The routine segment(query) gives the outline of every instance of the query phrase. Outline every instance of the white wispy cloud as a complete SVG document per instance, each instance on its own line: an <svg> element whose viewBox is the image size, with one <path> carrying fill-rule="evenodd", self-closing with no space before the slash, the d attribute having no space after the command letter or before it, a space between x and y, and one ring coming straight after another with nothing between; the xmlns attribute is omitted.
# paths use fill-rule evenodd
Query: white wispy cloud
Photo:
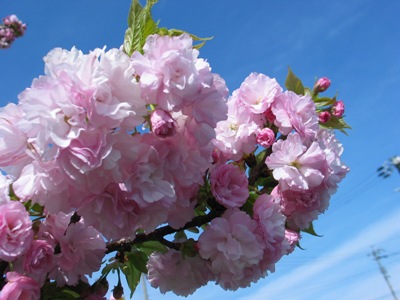
<svg viewBox="0 0 400 300"><path fill-rule="evenodd" d="M357 259L360 253L370 248L371 244L379 244L392 239L400 233L400 221L399 223L400 210L396 210L366 228L353 237L343 242L337 247L329 252L322 254L320 258L310 262L306 265L296 268L293 271L274 280L270 280L267 284L257 290L249 290L253 293L247 293L245 297L239 298L239 300L292 299L315 299L315 293L318 293L318 299L337 299L338 295L342 299L374 299L380 295L385 294L388 290L383 281L382 276L378 271L374 272L375 264L372 259L365 256L364 261ZM312 285L317 279L323 279L324 284L320 284L319 288ZM366 271L362 271L361 265L367 263L368 267ZM400 272L400 263L399 266L393 266L394 269ZM325 286L327 294L322 295L321 292Z"/></svg>

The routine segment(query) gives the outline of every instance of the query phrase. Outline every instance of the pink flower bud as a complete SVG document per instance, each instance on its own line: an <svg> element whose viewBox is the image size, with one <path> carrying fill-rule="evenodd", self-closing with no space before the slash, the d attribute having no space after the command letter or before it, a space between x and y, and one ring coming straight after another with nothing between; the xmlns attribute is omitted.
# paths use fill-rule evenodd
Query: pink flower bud
<svg viewBox="0 0 400 300"><path fill-rule="evenodd" d="M275 134L273 130L267 127L262 129L258 132L256 139L257 139L257 143L261 145L261 146L265 148L269 148L275 141Z"/></svg>
<svg viewBox="0 0 400 300"><path fill-rule="evenodd" d="M324 111L320 113L319 114L319 121L320 123L324 123L328 122L331 117L330 113L328 111Z"/></svg>
<svg viewBox="0 0 400 300"><path fill-rule="evenodd" d="M112 291L113 293L113 297L116 299L120 299L123 295L123 288L120 282L119 281L117 286L114 286L114 289Z"/></svg>
<svg viewBox="0 0 400 300"><path fill-rule="evenodd" d="M330 86L331 82L327 77L326 77L319 78L314 87L314 91L317 92L317 93L326 91Z"/></svg>
<svg viewBox="0 0 400 300"><path fill-rule="evenodd" d="M338 100L332 107L332 115L333 115L338 118L342 117L344 113L345 108L344 104L342 100Z"/></svg>
<svg viewBox="0 0 400 300"><path fill-rule="evenodd" d="M170 113L163 110L160 110L156 109L156 110L152 112L150 119L152 130L154 134L158 136L163 138L174 135L176 131L176 123L175 121L170 114Z"/></svg>

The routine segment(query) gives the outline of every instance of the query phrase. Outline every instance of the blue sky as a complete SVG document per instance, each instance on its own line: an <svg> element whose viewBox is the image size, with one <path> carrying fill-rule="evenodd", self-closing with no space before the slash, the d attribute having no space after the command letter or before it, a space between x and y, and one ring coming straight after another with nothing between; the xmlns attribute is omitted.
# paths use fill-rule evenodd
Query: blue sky
<svg viewBox="0 0 400 300"><path fill-rule="evenodd" d="M395 255L400 249L400 194L393 190L400 185L400 173L384 180L376 176L376 168L393 155L400 154L400 98L398 92L400 80L400 2L389 0L284 1L180 0L161 0L153 9L153 17L161 21L161 26L186 30L199 36L215 36L201 49L200 56L208 60L214 71L223 77L232 92L253 70L276 78L283 86L288 66L310 87L316 77L328 76L333 83L326 94L332 96L337 92L346 105L346 120L353 127L348 136L338 134L345 148L343 159L352 170L340 185L338 193L332 197L329 210L316 221L314 225L321 238L304 235L301 245L305 250L297 249L293 254L282 259L276 266L276 272L249 288L235 292L227 292L211 284L188 298L205 300L223 297L236 300L283 299L393 299L375 261L369 256L372 246L386 250L387 258L381 260L400 296L400 255ZM10 49L0 51L0 106L17 101L17 95L31 84L32 80L43 73L43 56L54 47L70 48L75 46L85 52L98 47L119 47L122 43L130 0L111 1L101 0L40 1L0 0L0 17L15 13L29 25L25 36L16 41ZM148 288L149 299L180 299L172 293L162 296L155 290ZM140 287L134 299L142 299Z"/></svg>

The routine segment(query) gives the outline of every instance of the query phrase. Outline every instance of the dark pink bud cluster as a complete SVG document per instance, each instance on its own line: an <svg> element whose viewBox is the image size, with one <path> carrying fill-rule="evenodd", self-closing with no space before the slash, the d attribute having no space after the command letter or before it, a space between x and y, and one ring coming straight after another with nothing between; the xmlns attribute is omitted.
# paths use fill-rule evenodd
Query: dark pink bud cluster
<svg viewBox="0 0 400 300"><path fill-rule="evenodd" d="M21 22L17 17L16 15L11 15L4 18L3 19L3 24L0 25L0 48L9 48L14 40L19 37L23 36L26 30L26 24Z"/></svg>

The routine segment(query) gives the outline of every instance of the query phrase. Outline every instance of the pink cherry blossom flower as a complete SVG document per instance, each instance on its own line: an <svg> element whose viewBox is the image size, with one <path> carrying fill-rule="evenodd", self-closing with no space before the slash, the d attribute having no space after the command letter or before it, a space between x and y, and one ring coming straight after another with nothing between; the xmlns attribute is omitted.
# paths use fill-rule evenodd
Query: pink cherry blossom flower
<svg viewBox="0 0 400 300"><path fill-rule="evenodd" d="M194 293L196 289L207 284L209 280L210 282L214 277L209 268L209 262L202 259L198 256L191 257L185 256L179 251L173 250L169 250L166 254L154 253L150 256L147 264L148 272L147 278L150 284L155 288L160 288L161 293L165 294L167 291L171 291L180 296L187 296Z"/></svg>
<svg viewBox="0 0 400 300"><path fill-rule="evenodd" d="M265 148L269 148L275 141L275 134L273 130L267 127L264 128L258 131L256 139L257 139L257 143L261 145L261 146Z"/></svg>
<svg viewBox="0 0 400 300"><path fill-rule="evenodd" d="M243 271L247 268L255 265L259 263L263 256L264 245L261 237L257 232L257 222L253 220L244 212L236 208L229 209L219 218L213 219L210 224L200 236L198 240L199 254L204 259L209 259L211 262L211 270L215 275L217 283L221 285L224 289L237 289L245 275Z"/></svg>
<svg viewBox="0 0 400 300"><path fill-rule="evenodd" d="M330 79L326 77L323 77L318 79L314 86L314 91L317 93L326 91L329 87L330 87L331 83Z"/></svg>
<svg viewBox="0 0 400 300"><path fill-rule="evenodd" d="M6 170L10 174L17 176L20 170L30 159L27 154L27 149L28 145L27 138L24 133L18 125L18 123L22 118L22 112L20 106L11 103L0 109L0 167Z"/></svg>
<svg viewBox="0 0 400 300"><path fill-rule="evenodd" d="M38 283L33 279L29 277L24 276L16 272L7 272L6 275L7 280L7 284L2 288L0 296L0 300L9 300L13 299L18 300L40 300L40 287Z"/></svg>
<svg viewBox="0 0 400 300"><path fill-rule="evenodd" d="M313 142L308 146L304 145L303 141L298 133L293 133L288 135L287 140L278 140L272 147L272 154L266 158L266 163L269 169L273 170L273 175L276 180L278 180L280 188L283 190L294 190L298 191L307 190L319 186L325 178L327 170L327 163L324 153L317 143Z"/></svg>
<svg viewBox="0 0 400 300"><path fill-rule="evenodd" d="M119 184L112 183L100 194L91 196L83 201L84 202L78 209L78 214L84 218L86 224L92 226L101 232L108 240L116 240L122 238L134 238L139 219L138 212L139 214L138 206L135 202L128 198L127 194Z"/></svg>
<svg viewBox="0 0 400 300"><path fill-rule="evenodd" d="M290 91L286 91L275 98L274 102L272 104L272 111L275 116L275 125L278 126L279 130L282 134L287 135L294 130L298 132L303 137L310 139L314 138L319 127L318 121L318 117L315 110L315 103L309 95L300 96Z"/></svg>
<svg viewBox="0 0 400 300"><path fill-rule="evenodd" d="M164 158L168 152L164 151L163 153L148 145L143 144L137 160L130 166L131 172L132 172L124 183L128 193L140 207L145 207L156 202L165 202L167 205L176 200L176 196L173 184L169 179L167 173L165 177L163 171L165 162Z"/></svg>
<svg viewBox="0 0 400 300"><path fill-rule="evenodd" d="M341 157L343 151L343 147L341 143L337 140L333 131L331 130L320 129L317 134L318 140L317 140L321 148L324 152L328 165L328 170L324 180L324 184L328 190L329 194L333 194L337 191L338 184L346 175L349 171L349 168L342 162Z"/></svg>
<svg viewBox="0 0 400 300"><path fill-rule="evenodd" d="M212 86L213 79L209 65L203 60L197 58L199 53L197 50L192 48L192 40L189 35L184 34L179 36L173 37L153 35L148 36L143 49L144 55L136 51L132 56L132 64L140 78L139 82L142 89L142 96L147 100L149 104L157 104L159 108L168 111L172 110L177 111L188 101L192 102L193 100L186 96L195 94L203 86ZM157 103L152 102L157 100Z"/></svg>
<svg viewBox="0 0 400 300"><path fill-rule="evenodd" d="M56 254L56 263L58 267L49 274L49 278L56 280L59 286L63 286L64 284L73 285L77 284L81 276L90 275L94 272L99 270L106 250L105 243L99 232L92 227L89 227L83 224L83 222L69 224L64 236L59 237L60 253Z"/></svg>
<svg viewBox="0 0 400 300"><path fill-rule="evenodd" d="M40 224L39 231L37 234L38 238L46 240L49 243L55 248L57 246L58 242L64 235L67 229L71 219L73 213L71 212L67 214L60 212L56 214L48 214L42 223Z"/></svg>
<svg viewBox="0 0 400 300"><path fill-rule="evenodd" d="M20 202L15 201L11 201L4 204L0 205L0 259L9 262L13 261L14 259L23 254L29 249L33 238L32 223L29 217L29 215L25 208Z"/></svg>
<svg viewBox="0 0 400 300"><path fill-rule="evenodd" d="M228 119L218 122L215 130L216 134L216 138L214 142L215 147L221 151L227 159L231 159L235 161L239 160L243 155L253 152L256 147L256 133L259 127L256 121L252 118L253 116L242 106L238 106L234 96L228 102Z"/></svg>
<svg viewBox="0 0 400 300"><path fill-rule="evenodd" d="M224 164L220 165L215 165L211 168L210 173L210 177L211 191L217 201L224 206L228 208L237 207L241 207L246 201L249 195L248 186L248 182L246 174L239 167L232 164Z"/></svg>
<svg viewBox="0 0 400 300"><path fill-rule="evenodd" d="M34 278L40 285L43 285L46 279L47 273L52 270L55 265L54 260L54 249L52 245L48 241L44 240L33 240L29 249L23 258L23 267L24 271L28 273L30 277Z"/></svg>
<svg viewBox="0 0 400 300"><path fill-rule="evenodd" d="M328 208L330 196L326 188L322 185L319 187L302 191L282 190L278 186L273 193L275 196L280 198L280 204L282 209L282 213L286 216L289 228L296 230L303 230L308 228L315 219Z"/></svg>
<svg viewBox="0 0 400 300"><path fill-rule="evenodd" d="M332 107L332 115L333 115L338 118L341 118L343 116L345 109L345 108L344 104L342 100L340 100L336 102L335 103Z"/></svg>
<svg viewBox="0 0 400 300"><path fill-rule="evenodd" d="M157 136L162 137L166 137L174 135L176 132L176 123L175 121L169 113L163 110L157 109L151 113L150 119L151 125L151 126L153 133Z"/></svg>
<svg viewBox="0 0 400 300"><path fill-rule="evenodd" d="M286 219L282 213L281 214L279 203L275 201L274 197L266 194L263 194L258 197L253 207L253 218L258 224L258 228L265 244L264 256L263 263L266 264L276 263L280 259L283 254L284 241L285 235L285 223Z"/></svg>
<svg viewBox="0 0 400 300"><path fill-rule="evenodd" d="M269 107L273 101L276 96L282 92L282 89L279 85L275 79L272 79L267 76L263 74L251 73L244 81L241 85L238 91L238 98L240 102L251 112L257 114L261 114L265 112Z"/></svg>

